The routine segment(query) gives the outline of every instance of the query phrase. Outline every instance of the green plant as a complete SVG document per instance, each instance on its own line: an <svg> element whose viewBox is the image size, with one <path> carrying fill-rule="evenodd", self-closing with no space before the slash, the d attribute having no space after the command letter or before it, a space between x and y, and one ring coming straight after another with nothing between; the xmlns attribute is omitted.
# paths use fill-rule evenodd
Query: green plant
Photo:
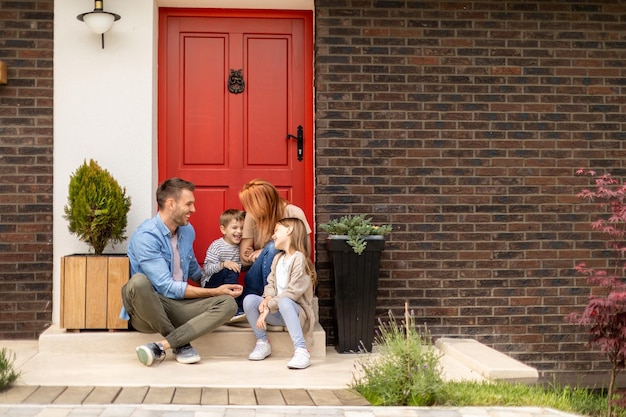
<svg viewBox="0 0 626 417"><path fill-rule="evenodd" d="M589 416L600 416L604 414L606 409L607 399L604 392L586 388L580 388L555 384L537 385L529 385L521 383L513 383L505 381L447 381L444 388L444 401L437 405L455 407L472 407L476 406L487 407L503 406L512 407L541 407L557 409L566 412ZM615 415L624 416L623 413Z"/></svg>
<svg viewBox="0 0 626 417"><path fill-rule="evenodd" d="M320 225L321 229L333 235L344 235L348 236L347 242L354 250L354 252L360 255L366 247L367 243L363 237L373 235L383 235L392 231L391 225L383 225L379 226L371 224L371 219L361 215L348 215L338 219L334 219L327 223Z"/></svg>
<svg viewBox="0 0 626 417"><path fill-rule="evenodd" d="M120 243L126 239L125 233L127 224L127 215L130 209L131 203L130 197L126 197L126 189L122 188L107 170L103 169L92 159L89 163L85 162L70 176L68 202L64 209L64 217L69 223L68 228L71 233L77 235L80 240L91 246L96 255L101 255L109 242Z"/></svg>
<svg viewBox="0 0 626 417"><path fill-rule="evenodd" d="M22 373L14 369L15 353L4 347L0 351L0 391L4 390L19 378Z"/></svg>
<svg viewBox="0 0 626 417"><path fill-rule="evenodd" d="M363 360L357 361L357 369L353 377L352 387L374 405L389 406L396 405L429 406L442 401L443 388L444 384L440 374L439 353L432 345L427 331L422 332L415 326L413 317L405 311L405 321L399 325L392 315L387 323L381 322L377 339L379 352Z"/></svg>

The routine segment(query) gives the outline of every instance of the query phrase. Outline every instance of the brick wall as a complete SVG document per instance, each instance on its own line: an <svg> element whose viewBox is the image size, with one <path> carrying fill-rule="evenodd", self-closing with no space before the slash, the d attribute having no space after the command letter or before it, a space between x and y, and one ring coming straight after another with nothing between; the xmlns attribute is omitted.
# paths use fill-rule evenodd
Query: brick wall
<svg viewBox="0 0 626 417"><path fill-rule="evenodd" d="M377 221L395 226L383 255L377 314L384 319L389 309L400 317L405 301L434 336L471 337L536 367L544 379L606 376L604 355L588 351L586 334L563 320L566 314L586 304L589 287L572 271L577 262L601 258L602 246L590 232L590 207L579 204L574 195L591 181L574 176L576 168L587 167L625 177L626 2L622 0L586 1L426 1L316 0L316 224L349 213L366 213ZM330 330L333 324L332 277L322 231L316 233L322 323Z"/></svg>
<svg viewBox="0 0 626 417"><path fill-rule="evenodd" d="M53 133L53 0L0 1L0 59L8 66L8 84L0 86L0 339L34 339L51 323L52 309L52 199Z"/></svg>

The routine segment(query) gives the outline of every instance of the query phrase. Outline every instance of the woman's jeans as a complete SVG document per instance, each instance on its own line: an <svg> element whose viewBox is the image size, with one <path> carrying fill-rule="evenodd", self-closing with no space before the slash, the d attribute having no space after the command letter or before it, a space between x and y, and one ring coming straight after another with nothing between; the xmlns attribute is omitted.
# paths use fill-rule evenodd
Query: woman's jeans
<svg viewBox="0 0 626 417"><path fill-rule="evenodd" d="M294 349L299 347L307 349L299 317L300 306L290 298L282 297L278 303L279 311L268 315L266 319L267 324L278 326L286 326L293 343ZM250 294L244 298L243 306L248 321L255 334L257 340L268 341L266 331L257 328L256 324L260 314L258 309L263 299L261 296Z"/></svg>
<svg viewBox="0 0 626 417"><path fill-rule="evenodd" d="M245 296L249 294L262 295L265 287L267 284L267 278L270 274L272 262L275 256L280 251L275 248L273 241L269 241L265 246L253 264L249 268L246 273L244 279L244 288L242 296L245 300Z"/></svg>

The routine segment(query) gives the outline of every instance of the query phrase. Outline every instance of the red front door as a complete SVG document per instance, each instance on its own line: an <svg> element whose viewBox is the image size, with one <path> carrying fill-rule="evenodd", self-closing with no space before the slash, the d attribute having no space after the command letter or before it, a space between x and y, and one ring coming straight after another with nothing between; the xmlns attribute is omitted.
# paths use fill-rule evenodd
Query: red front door
<svg viewBox="0 0 626 417"><path fill-rule="evenodd" d="M289 201L303 208L309 221L313 222L312 29L312 13L308 11L268 11L201 9L161 9L159 33L159 181L176 176L196 183L196 213L191 218L197 233L195 249L199 262L203 262L206 249L212 240L220 236L218 218L225 208L241 208L238 193L243 184L254 178L262 178L274 184ZM229 80L237 80L233 74L241 74L244 90L239 93L235 82L233 92L229 91ZM298 141L287 135L297 136L301 125L303 138L302 160L298 160Z"/></svg>

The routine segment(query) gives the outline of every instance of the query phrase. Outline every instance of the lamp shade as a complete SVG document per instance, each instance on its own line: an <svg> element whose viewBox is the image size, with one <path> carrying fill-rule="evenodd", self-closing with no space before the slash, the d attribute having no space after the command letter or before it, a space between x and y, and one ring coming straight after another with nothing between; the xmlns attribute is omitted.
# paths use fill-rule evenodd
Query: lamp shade
<svg viewBox="0 0 626 417"><path fill-rule="evenodd" d="M86 14L82 15L82 19L92 32L96 34L102 34L108 31L112 26L115 20L119 20L119 16L111 13L94 11Z"/></svg>

